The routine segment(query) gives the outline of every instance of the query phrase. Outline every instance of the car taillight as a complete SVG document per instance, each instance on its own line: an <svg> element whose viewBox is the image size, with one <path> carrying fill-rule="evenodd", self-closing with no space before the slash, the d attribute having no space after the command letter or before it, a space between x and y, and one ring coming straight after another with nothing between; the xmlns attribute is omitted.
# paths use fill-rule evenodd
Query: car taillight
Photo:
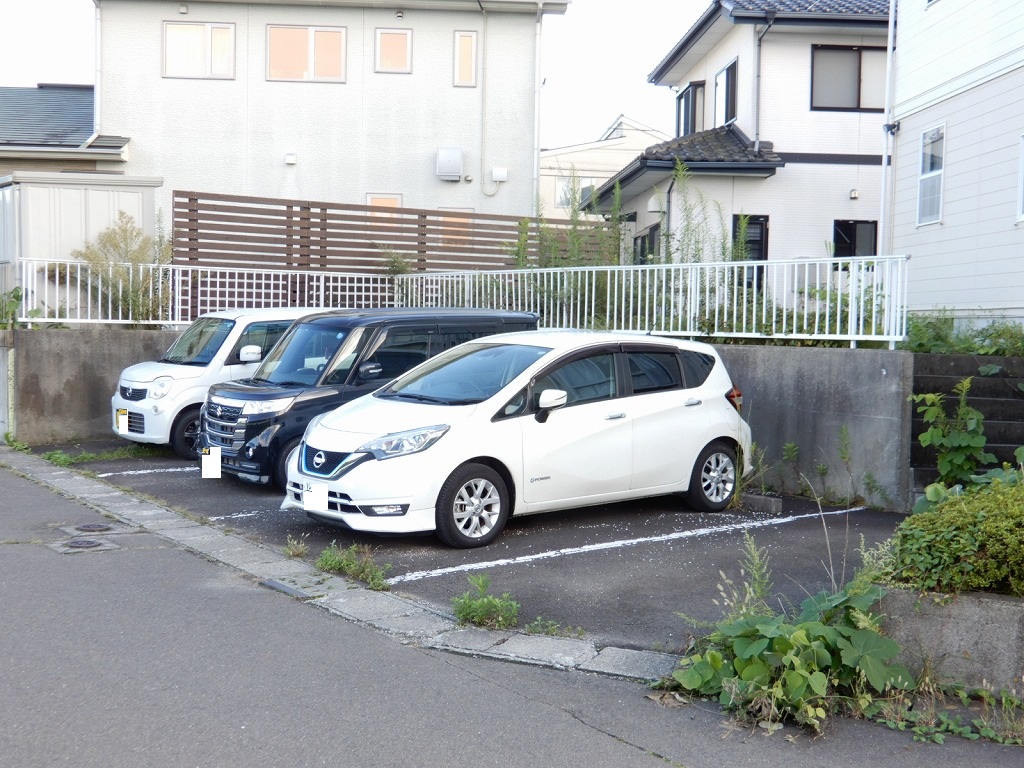
<svg viewBox="0 0 1024 768"><path fill-rule="evenodd" d="M738 413L742 414L743 396L741 390L734 385L731 390L726 393L726 397Z"/></svg>

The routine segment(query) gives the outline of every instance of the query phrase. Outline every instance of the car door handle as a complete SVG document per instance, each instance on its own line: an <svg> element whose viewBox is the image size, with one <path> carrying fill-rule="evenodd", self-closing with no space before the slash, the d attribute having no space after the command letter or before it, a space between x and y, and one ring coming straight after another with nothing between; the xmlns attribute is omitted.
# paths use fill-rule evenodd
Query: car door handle
<svg viewBox="0 0 1024 768"><path fill-rule="evenodd" d="M622 419L626 417L625 413L620 412L618 413L614 413L610 414L605 417L606 420L613 420Z"/></svg>
<svg viewBox="0 0 1024 768"><path fill-rule="evenodd" d="M687 407L698 406L702 404L702 400L698 399L689 399L683 404Z"/></svg>

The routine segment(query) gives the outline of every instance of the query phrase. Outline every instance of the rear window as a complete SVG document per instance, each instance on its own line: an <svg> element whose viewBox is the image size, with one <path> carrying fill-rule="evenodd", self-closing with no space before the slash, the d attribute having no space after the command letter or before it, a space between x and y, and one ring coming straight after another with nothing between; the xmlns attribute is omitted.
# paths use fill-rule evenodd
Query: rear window
<svg viewBox="0 0 1024 768"><path fill-rule="evenodd" d="M715 359L712 355L685 350L681 354L682 364L686 388L694 388L702 385L708 378L715 365Z"/></svg>

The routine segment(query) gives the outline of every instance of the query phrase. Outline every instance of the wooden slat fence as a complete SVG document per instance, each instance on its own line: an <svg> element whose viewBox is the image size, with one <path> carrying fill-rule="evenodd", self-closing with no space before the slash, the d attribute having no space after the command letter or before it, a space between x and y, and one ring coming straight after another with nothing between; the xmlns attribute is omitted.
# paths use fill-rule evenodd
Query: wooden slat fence
<svg viewBox="0 0 1024 768"><path fill-rule="evenodd" d="M438 210L385 207L175 191L174 196L173 237L173 262L198 266L378 273L394 271L397 258L405 262L405 268L417 272L506 269L529 265L554 266L570 257L578 264L618 264L618 241L614 228L602 222L545 219Z"/></svg>

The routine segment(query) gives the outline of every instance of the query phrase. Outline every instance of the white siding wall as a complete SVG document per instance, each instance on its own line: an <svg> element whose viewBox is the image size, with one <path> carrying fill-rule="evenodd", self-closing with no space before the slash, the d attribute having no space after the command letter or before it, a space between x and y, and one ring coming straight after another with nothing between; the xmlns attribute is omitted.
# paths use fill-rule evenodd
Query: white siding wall
<svg viewBox="0 0 1024 768"><path fill-rule="evenodd" d="M881 127L885 121L882 112L852 112L811 110L811 71L812 45L860 46L885 47L885 35L814 35L782 31L769 33L763 40L762 55L761 139L774 142L774 151L782 153L833 153L863 155L882 155L884 137ZM881 185L881 169L877 167L875 185ZM749 124L749 137L753 139L753 125Z"/></svg>
<svg viewBox="0 0 1024 768"><path fill-rule="evenodd" d="M781 192L779 176L763 180L722 177L694 176L690 182L692 200L699 190L710 202L706 207L715 225L721 219L731 240L732 215L769 215L769 258L822 258L828 255L827 244L832 241L834 220L876 220L879 208L879 188L877 170L854 166L807 164L785 169L785 191ZM624 203L625 210L638 210L636 231L641 232L659 220L657 214L646 214L646 194ZM670 223L676 233L683 225L678 187L673 192L673 219ZM849 198L849 189L858 189L859 198L853 201Z"/></svg>
<svg viewBox="0 0 1024 768"><path fill-rule="evenodd" d="M1024 26L1024 4L1009 0L964 4L942 0L925 9L923 4L901 4L895 81L896 103L894 118L901 123L894 143L891 217L892 251L912 254L909 276L909 307L920 311L949 310L965 318L1006 317L1024 321L1024 222L1019 219L1021 156L1021 136L1024 131L1024 48L1021 43ZM922 132L939 125L945 125L942 215L938 223L917 226L918 182Z"/></svg>
<svg viewBox="0 0 1024 768"><path fill-rule="evenodd" d="M534 201L534 15L488 14L485 34L483 14L406 10L399 21L392 7L375 9L188 3L189 14L178 14L179 3L137 3L104 0L102 10L101 132L129 137L127 173L163 175L166 181L157 204L169 213L171 192L175 189L365 204L367 193L400 193L405 207L459 207L494 213L531 214ZM266 79L266 28L268 24L344 26L347 30L346 83L271 82ZM162 78L162 21L227 22L235 24L235 78L227 81ZM375 30L379 27L413 29L413 74L374 73ZM453 32L476 29L482 57L477 88L453 88ZM442 182L434 173L438 146L456 146L464 149L464 172L473 182ZM489 173L492 166L508 167L508 181L494 192ZM284 164L285 153L296 153L296 165Z"/></svg>

